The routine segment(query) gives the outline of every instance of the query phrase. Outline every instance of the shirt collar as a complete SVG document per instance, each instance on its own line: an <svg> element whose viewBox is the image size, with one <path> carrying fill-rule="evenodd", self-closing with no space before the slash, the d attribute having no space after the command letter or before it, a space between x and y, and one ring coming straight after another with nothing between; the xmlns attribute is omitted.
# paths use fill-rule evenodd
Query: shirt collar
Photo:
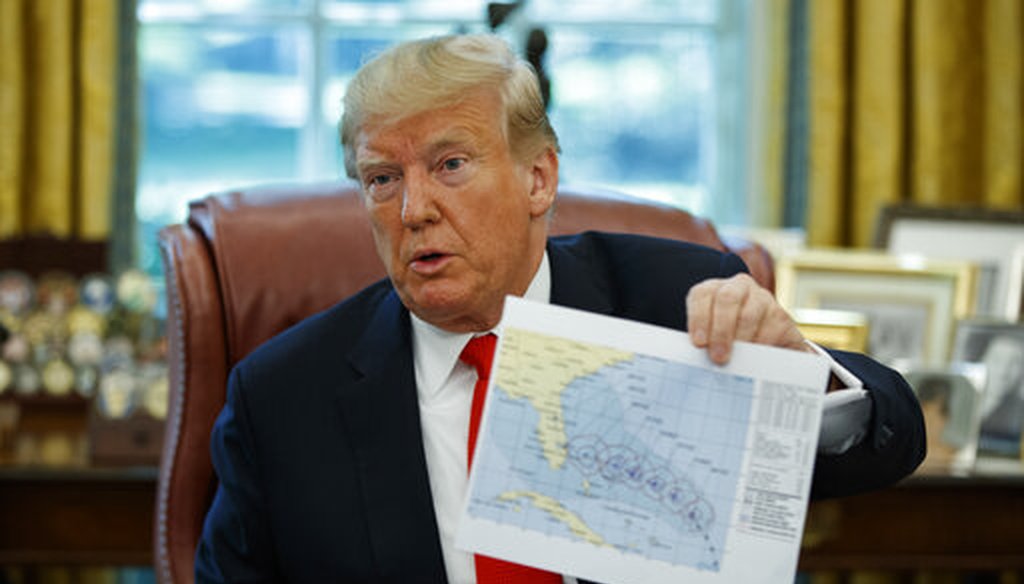
<svg viewBox="0 0 1024 584"><path fill-rule="evenodd" d="M474 333L452 333L435 326L410 313L412 325L412 338L415 373L418 391L422 398L436 395L441 389L457 363L459 355L471 337L495 331L485 331ZM551 278L549 258L546 249L540 265L523 297L528 300L545 303L550 303Z"/></svg>

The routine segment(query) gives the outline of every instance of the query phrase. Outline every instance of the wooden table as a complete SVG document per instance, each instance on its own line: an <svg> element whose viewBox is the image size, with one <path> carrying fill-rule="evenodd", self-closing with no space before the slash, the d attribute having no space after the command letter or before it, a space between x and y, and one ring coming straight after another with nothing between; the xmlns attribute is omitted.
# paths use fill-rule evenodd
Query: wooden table
<svg viewBox="0 0 1024 584"><path fill-rule="evenodd" d="M870 494L812 504L799 566L804 571L868 569L891 570L937 569L974 570L1024 569L1024 479L1000 477L913 477L895 487ZM156 468L100 469L96 468L54 469L0 466L0 564L34 564L147 565L151 563L152 521Z"/></svg>
<svg viewBox="0 0 1024 584"><path fill-rule="evenodd" d="M813 503L808 518L800 561L801 570L849 570L853 569L902 570L1024 570L1024 476L976 476L962 477L915 475L893 487L864 495Z"/></svg>
<svg viewBox="0 0 1024 584"><path fill-rule="evenodd" d="M21 409L17 435L7 435L0 453L0 565L74 564L100 566L147 566L152 564L152 517L155 499L157 472L156 466L125 467L97 466L92 463L89 450L87 413L84 403L53 401ZM0 403L0 407L9 407L11 403Z"/></svg>
<svg viewBox="0 0 1024 584"><path fill-rule="evenodd" d="M29 564L60 564L148 566L152 564L152 520L157 472L155 468L104 469L100 468L34 468L0 467L0 565Z"/></svg>
<svg viewBox="0 0 1024 584"><path fill-rule="evenodd" d="M152 522L157 472L155 467L96 467L90 463L81 412L49 412L44 419L24 420L18 440L35 440L0 454L0 565L78 564L83 565L151 565ZM800 570L904 570L927 569L975 570L1024 569L1024 476L981 476L961 477L916 475L891 488L861 496L812 503L800 561Z"/></svg>

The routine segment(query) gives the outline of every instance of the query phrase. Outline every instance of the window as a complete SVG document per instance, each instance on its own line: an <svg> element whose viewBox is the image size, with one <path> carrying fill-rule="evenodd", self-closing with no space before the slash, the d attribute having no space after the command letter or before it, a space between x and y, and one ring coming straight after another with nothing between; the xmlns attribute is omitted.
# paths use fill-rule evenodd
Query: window
<svg viewBox="0 0 1024 584"><path fill-rule="evenodd" d="M344 175L336 131L345 84L367 57L400 40L459 31L486 31L486 2L479 0L358 1L316 0L139 0L139 39L143 125L136 209L143 241L141 260L148 271L159 271L159 259L151 243L159 226L183 220L187 201L221 189L261 183L329 179ZM546 72L552 80L551 115L563 145L562 182L598 184L674 204L721 221L743 221L742 171L745 167L742 50L745 34L738 0L584 0L569 3L559 0L528 0L500 30L515 46L531 26L542 26L547 32Z"/></svg>

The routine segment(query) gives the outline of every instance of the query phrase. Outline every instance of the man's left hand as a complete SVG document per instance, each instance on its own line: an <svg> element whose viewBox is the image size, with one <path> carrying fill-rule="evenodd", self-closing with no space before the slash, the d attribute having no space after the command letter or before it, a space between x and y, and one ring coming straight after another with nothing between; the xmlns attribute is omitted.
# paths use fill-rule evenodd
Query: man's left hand
<svg viewBox="0 0 1024 584"><path fill-rule="evenodd" d="M797 350L813 352L807 345L803 336L790 316L769 291L763 288L748 274L741 273L726 279L708 279L690 289L686 299L689 335L694 345L700 348L707 348L710 359L716 364L723 365L730 359L734 341L739 340Z"/></svg>

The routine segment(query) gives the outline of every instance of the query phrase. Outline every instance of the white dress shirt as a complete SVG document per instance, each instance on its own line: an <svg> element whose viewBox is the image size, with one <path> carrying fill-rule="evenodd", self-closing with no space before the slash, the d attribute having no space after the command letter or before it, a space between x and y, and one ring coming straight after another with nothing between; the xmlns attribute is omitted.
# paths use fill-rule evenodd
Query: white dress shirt
<svg viewBox="0 0 1024 584"><path fill-rule="evenodd" d="M450 584L476 584L473 554L457 549L453 543L467 487L467 443L471 402L477 376L474 369L459 360L459 355L474 333L451 333L427 323L413 314L411 318L414 365L426 462L447 577ZM828 356L823 350L812 344L813 349L831 360L833 373L849 388L829 393L826 398L819 448L820 453L841 453L861 440L866 431L871 411L871 403L860 381ZM547 252L523 298L545 304L550 302L551 274ZM574 584L576 579L564 577L566 584Z"/></svg>

